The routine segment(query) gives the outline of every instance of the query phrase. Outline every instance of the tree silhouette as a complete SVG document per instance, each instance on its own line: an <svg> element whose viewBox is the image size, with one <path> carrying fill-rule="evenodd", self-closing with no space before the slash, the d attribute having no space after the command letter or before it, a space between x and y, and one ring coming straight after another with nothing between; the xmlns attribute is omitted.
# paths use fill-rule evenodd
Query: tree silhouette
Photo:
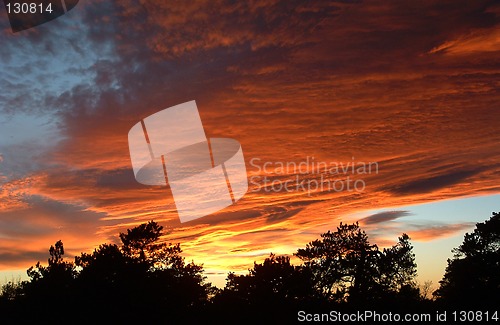
<svg viewBox="0 0 500 325"><path fill-rule="evenodd" d="M307 244L305 249L299 249L295 255L304 261L304 265L312 271L313 277L313 282L317 290L327 299L340 302L344 301L349 297L353 300L360 298L364 295L368 295L370 290L374 287L375 283L373 278L377 273L376 262L380 254L376 245L370 245L366 233L360 229L357 223L350 225L341 223L336 232L328 232L321 235L321 240L316 240Z"/></svg>
<svg viewBox="0 0 500 325"><path fill-rule="evenodd" d="M7 301L12 301L16 299L18 299L23 296L23 285L22 281L20 279L16 280L12 280L2 285L0 292L0 300Z"/></svg>
<svg viewBox="0 0 500 325"><path fill-rule="evenodd" d="M256 315L266 314L266 322L276 322L280 323L293 321L297 308L312 305L315 301L315 292L312 285L311 276L308 269L292 265L288 256L278 256L272 254L261 263L254 262L253 268L249 270L248 274L240 275L232 273L228 274L226 286L215 298L215 309L225 316L221 319L228 322L236 317L248 320L256 319Z"/></svg>
<svg viewBox="0 0 500 325"><path fill-rule="evenodd" d="M453 250L455 256L451 259L448 259L448 265L444 276L440 283L440 287L434 294L439 301L451 306L482 307L497 307L500 300L500 213L493 212L492 217L488 220L481 223L477 223L473 232L465 234L463 243L457 248Z"/></svg>
<svg viewBox="0 0 500 325"><path fill-rule="evenodd" d="M169 313L169 320L178 317L188 317L192 308L198 308L207 302L211 285L205 282L205 278L202 274L203 267L192 262L186 264L181 255L182 251L179 244L168 244L160 240L163 234L163 227L153 221L145 223L118 235L123 245L107 244L102 245L91 254L83 254L75 259L77 266L81 268L77 281L83 300L90 302L91 309L108 311L112 309L118 312L124 308L144 308L162 310ZM151 313L153 314L143 315L136 321L161 321L164 315ZM109 304L109 301L120 301L115 304ZM130 317L126 317L125 321L131 321Z"/></svg>
<svg viewBox="0 0 500 325"><path fill-rule="evenodd" d="M142 224L132 229L128 229L126 233L120 233L119 237L122 243L122 250L125 256L135 259L140 263L153 263L153 259L151 255L162 245L157 243L162 234L163 227L152 221L146 224Z"/></svg>
<svg viewBox="0 0 500 325"><path fill-rule="evenodd" d="M98 323L111 322L139 323L190 322L198 322L213 290L203 275L203 267L192 262L187 264L181 255L182 251L180 245L162 242L163 228L152 220L120 234L121 245L111 244L102 244L91 253L83 253L75 258L75 263L64 261L64 245L61 240L50 247L48 265L44 266L39 262L27 270L30 281L24 281L20 285L12 284L3 287L0 302L0 310L3 315L2 321L25 322L43 321L49 323ZM30 310L29 314L19 314L19 310Z"/></svg>
<svg viewBox="0 0 500 325"><path fill-rule="evenodd" d="M31 320L40 319L42 314L49 322L60 323L60 317L64 316L70 305L73 300L73 283L77 274L74 263L65 261L63 257L64 253L64 247L62 241L58 240L49 250L48 266L44 266L39 262L34 266L30 267L27 271L30 281L24 281L21 285L21 290L18 291L19 296L17 299L18 304L14 306L22 310L29 306L30 313L22 316Z"/></svg>
<svg viewBox="0 0 500 325"><path fill-rule="evenodd" d="M134 263L124 255L118 246L114 244L102 244L90 254L84 253L75 257L75 264L80 270L76 282L77 292L82 304L96 311L103 312L104 305L108 312L114 311L118 308L117 304L105 303L108 301L119 301L126 300L125 305L136 298L130 293L134 292L135 283L146 275L146 268Z"/></svg>
<svg viewBox="0 0 500 325"><path fill-rule="evenodd" d="M231 292L240 299L250 304L261 303L267 304L272 301L279 301L284 302L299 301L311 296L314 292L311 288L310 274L301 268L290 264L290 257L286 256L277 256L273 253L260 264L254 262L254 267L250 269L248 275L237 275L233 273L229 273L225 290Z"/></svg>
<svg viewBox="0 0 500 325"><path fill-rule="evenodd" d="M72 262L64 260L64 245L60 240L50 247L47 267L38 262L27 270L29 281L7 283L1 287L0 310L2 323L46 322L53 324L70 322L76 323L196 323L215 320L219 323L234 323L236 319L248 322L260 321L286 323L297 321L297 310L322 313L326 310L361 310L406 311L410 309L430 312L436 308L461 306L471 308L497 307L500 296L500 214L494 213L491 219L483 223L478 223L474 232L465 235L463 244L455 250L455 257L448 261L448 266L440 287L435 293L436 301L422 298L415 281L416 269L415 258L409 236L404 233L395 245L382 250L369 243L367 234L356 224L340 224L335 232L328 231L296 252L296 256L302 261L302 265L293 265L289 256L279 256L272 254L261 263L256 263L243 275L228 273L225 289L216 289L206 282L202 265L186 262L179 244L165 242L163 227L153 221L143 224L119 234L119 243L104 243L89 253L82 253Z"/></svg>
<svg viewBox="0 0 500 325"><path fill-rule="evenodd" d="M27 273L31 280L31 283L34 284L42 281L46 281L57 280L57 282L64 281L68 282L74 278L75 274L74 264L63 260L64 251L64 247L62 241L60 240L50 247L49 252L50 256L48 260L48 267L43 267L39 261L34 267L30 267L27 271Z"/></svg>
<svg viewBox="0 0 500 325"><path fill-rule="evenodd" d="M321 235L321 239L310 242L305 249L299 249L295 255L304 261L304 266L310 269L313 276L313 282L316 290L328 300L338 302L348 302L354 304L364 304L382 299L387 299L390 294L401 293L412 298L418 298L418 289L414 281L416 270L415 258L407 235L403 234L396 245L381 252L376 245L371 245L365 232L360 229L358 223L348 225L341 223L336 232L328 232Z"/></svg>
<svg viewBox="0 0 500 325"><path fill-rule="evenodd" d="M409 241L410 239L407 234L404 234L398 238L398 243L389 248L384 248L383 252L380 256L379 266L380 278L380 283L384 292L397 293L400 299L404 297L412 299L418 298L419 294L419 290L415 280L417 273L415 260L415 256L413 252L413 248Z"/></svg>

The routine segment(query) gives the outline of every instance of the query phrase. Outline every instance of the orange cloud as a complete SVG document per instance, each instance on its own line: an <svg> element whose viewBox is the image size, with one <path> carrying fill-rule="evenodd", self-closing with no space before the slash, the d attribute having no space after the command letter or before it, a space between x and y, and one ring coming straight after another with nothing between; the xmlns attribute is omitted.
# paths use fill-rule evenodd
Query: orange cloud
<svg viewBox="0 0 500 325"><path fill-rule="evenodd" d="M477 30L451 41L447 41L439 46L432 49L429 53L436 53L443 52L448 55L468 55L481 53L483 55L490 53L492 54L500 52L500 28L495 28L483 30Z"/></svg>
<svg viewBox="0 0 500 325"><path fill-rule="evenodd" d="M62 138L33 162L40 165L15 179L8 179L0 190L0 216L7 227L0 231L0 264L24 266L56 240L61 238L70 252L90 249L104 241L117 241L117 233L147 220L159 220L167 230L164 240L181 243L186 255L216 273L231 270L242 271L270 253L290 254L359 210L400 206L462 196L498 193L499 132L497 126L499 94L497 59L491 54L498 49L498 18L488 7L473 3L461 6L430 1L414 3L384 2L345 3L339 2L306 2L295 7L289 1L239 2L214 1L176 2L130 0L117 3L96 2L80 8L86 43L73 44L84 54L92 49L111 48L113 55L97 59L82 72L70 64L67 73L77 80L81 74L92 78L59 95L49 94L29 107L41 106L55 118ZM268 176L270 181L320 182L325 173L275 170L269 173L261 170L266 162L302 162L313 156L316 162L378 162L379 172L363 175L325 175L335 180L349 176L367 183L363 192L320 190L269 190L250 183L250 192L234 206L191 223L180 224L169 188L138 185L131 170L126 134L132 125L155 111L196 98L207 136L236 138L242 144L249 176ZM413 229L410 234L414 240L429 240L462 232L466 224ZM374 221L402 217L397 215L381 215L363 221L378 243L389 244L388 233L402 230L392 223L383 229ZM41 42L54 49L54 38L44 33ZM69 30L58 37L71 43L75 36ZM1 167L11 158L2 151Z"/></svg>

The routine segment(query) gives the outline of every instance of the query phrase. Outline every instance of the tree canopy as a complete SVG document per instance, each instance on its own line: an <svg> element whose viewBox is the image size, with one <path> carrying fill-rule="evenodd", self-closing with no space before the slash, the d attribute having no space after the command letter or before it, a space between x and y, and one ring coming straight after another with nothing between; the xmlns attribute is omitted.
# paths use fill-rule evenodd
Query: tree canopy
<svg viewBox="0 0 500 325"><path fill-rule="evenodd" d="M418 290L414 281L416 274L416 263L408 235L404 234L400 237L398 243L390 248L380 251L378 247L369 243L367 234L356 224L341 224L334 233L330 231L321 235L321 239L310 242L304 249L299 249L295 255L304 261L304 266L310 269L313 276L313 280L316 290L328 300L360 304L364 304L382 299L387 299L389 295L399 292L403 289L413 289L414 297L418 297Z"/></svg>
<svg viewBox="0 0 500 325"><path fill-rule="evenodd" d="M163 227L152 221L119 234L121 245L111 244L102 244L91 253L83 253L72 262L64 260L64 245L61 240L49 248L48 266L44 266L39 262L27 271L30 281L23 282L9 292L20 304L31 308L33 320L37 319L37 315L45 315L51 310L62 315L73 309L91 310L92 314L82 313L76 322L89 323L96 317L100 318L99 322L110 321L160 322L165 320L164 312L169 314L168 319L196 319L196 315L193 311L203 307L207 302L212 288L203 275L203 267L192 262L187 264L181 255L182 251L179 244L170 244L162 241ZM156 312L130 312L136 310L149 310L150 308Z"/></svg>
<svg viewBox="0 0 500 325"><path fill-rule="evenodd" d="M412 309L427 310L431 307L468 306L495 307L500 298L500 214L494 213L490 220L477 224L474 231L465 235L463 244L454 250L454 258L450 260L439 289L435 292L436 302L427 299L428 288L421 293L417 285L415 256L408 234L402 234L393 246L382 249L369 242L368 235L357 224L340 224L335 231L328 231L296 251L295 255L270 255L260 263L255 262L246 274L228 273L224 289L216 288L206 281L202 265L184 261L180 244L167 243L162 226L152 220L119 234L117 243L104 243L89 253L81 253L72 261L66 259L64 245L60 240L50 247L47 265L38 262L27 270L29 281L10 282L2 286L0 298L0 310L4 322L33 322L41 320L51 323L65 323L69 318L71 323L109 322L142 323L189 323L216 320L220 323L234 323L235 319L251 322L261 319L259 315L264 315L268 322L285 323L297 321L297 310L323 311L328 310L383 310L396 311ZM292 257L301 263L292 265Z"/></svg>
<svg viewBox="0 0 500 325"><path fill-rule="evenodd" d="M485 222L477 223L473 232L465 234L463 242L459 247L453 250L455 256L451 259L448 259L448 265L443 278L440 282L440 288L434 293L438 300L452 306L458 306L497 307L500 300L500 213L493 212L492 217Z"/></svg>

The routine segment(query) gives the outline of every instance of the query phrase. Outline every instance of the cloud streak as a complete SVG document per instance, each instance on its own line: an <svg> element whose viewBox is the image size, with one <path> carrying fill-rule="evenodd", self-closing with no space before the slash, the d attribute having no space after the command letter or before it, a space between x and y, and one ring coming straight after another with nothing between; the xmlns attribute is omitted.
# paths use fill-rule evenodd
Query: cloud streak
<svg viewBox="0 0 500 325"><path fill-rule="evenodd" d="M54 131L49 142L44 127L35 133L32 123L19 129L19 134L31 130L38 141L16 142L6 128L1 130L0 195L1 263L23 267L56 240L62 238L69 250L89 250L102 241L116 241L117 232L151 219L160 221L169 231L164 240L181 242L188 257L201 261L211 270L245 270L250 257L260 258L271 252L289 254L328 229L334 229L346 215L369 208L396 207L394 211L371 215L360 221L382 239L393 230L409 231L416 240L429 240L465 230L466 224L414 226L399 230L398 224L410 214L396 209L400 206L469 195L499 193L500 134L497 128L499 93L497 41L500 12L494 1L458 2L341 1L319 2L270 1L248 2L216 1L174 2L129 0L85 2L58 20L26 33L10 34L3 19L2 25L0 114L6 120L24 115L45 119L47 128ZM250 175L268 176L273 180L320 180L321 174L265 174L249 164L253 157L263 162L301 162L311 157L324 162L374 161L379 163L379 173L354 176L367 184L363 193L326 191L314 193L254 190L235 205L191 223L180 224L169 188L137 185L132 174L126 134L136 122L157 111L193 99L197 100L207 137L231 137L241 142Z"/></svg>
<svg viewBox="0 0 500 325"><path fill-rule="evenodd" d="M388 211L386 212L382 212L374 214L360 220L361 224L370 225L387 222L390 221L395 220L399 218L407 216L412 214L408 211Z"/></svg>

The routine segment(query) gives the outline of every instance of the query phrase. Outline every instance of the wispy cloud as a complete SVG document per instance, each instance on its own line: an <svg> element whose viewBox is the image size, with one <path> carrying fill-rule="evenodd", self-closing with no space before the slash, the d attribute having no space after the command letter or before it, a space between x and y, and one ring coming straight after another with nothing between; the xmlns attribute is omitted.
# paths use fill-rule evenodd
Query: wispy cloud
<svg viewBox="0 0 500 325"><path fill-rule="evenodd" d="M395 220L402 217L407 216L412 214L408 211L385 211L387 212L382 212L374 214L360 220L361 225L362 224L371 225L385 222Z"/></svg>
<svg viewBox="0 0 500 325"><path fill-rule="evenodd" d="M473 228L475 224L474 222L464 222L466 223L448 224L422 225L415 225L413 230L409 230L408 232L412 239L419 241L429 241L450 236L464 231Z"/></svg>
<svg viewBox="0 0 500 325"><path fill-rule="evenodd" d="M4 228L0 228L2 262L25 266L33 252L42 250L60 238L70 250L90 250L98 242L115 240L118 232L151 218L160 221L169 231L164 240L181 241L188 257L203 261L208 269L247 269L250 256L265 256L269 252L290 253L329 229L335 228L345 215L368 208L392 207L453 197L499 192L500 133L494 122L498 120L499 88L497 50L499 11L494 1L457 2L341 1L293 3L289 1L236 2L216 1L174 2L129 0L86 2L56 21L26 33L10 35L5 18L0 18L2 48L0 114L5 117L24 115L44 117L54 137L46 141L45 128L20 145L1 129L0 215ZM218 213L184 225L179 222L169 188L144 186L136 183L132 174L126 135L132 124L161 109L196 98L208 137L235 137L242 145L250 175L260 174L250 163L251 158L260 157L261 162L290 161L300 162L309 157L325 162L378 161L380 173L360 176L367 184L363 193L326 191L313 193L264 190L248 193L240 202ZM397 223L409 216L408 211L390 211L367 217L361 221L381 239L393 230L409 232L417 240L426 240L462 231L468 225L416 225L401 230ZM273 179L319 179L321 174L267 175Z"/></svg>

